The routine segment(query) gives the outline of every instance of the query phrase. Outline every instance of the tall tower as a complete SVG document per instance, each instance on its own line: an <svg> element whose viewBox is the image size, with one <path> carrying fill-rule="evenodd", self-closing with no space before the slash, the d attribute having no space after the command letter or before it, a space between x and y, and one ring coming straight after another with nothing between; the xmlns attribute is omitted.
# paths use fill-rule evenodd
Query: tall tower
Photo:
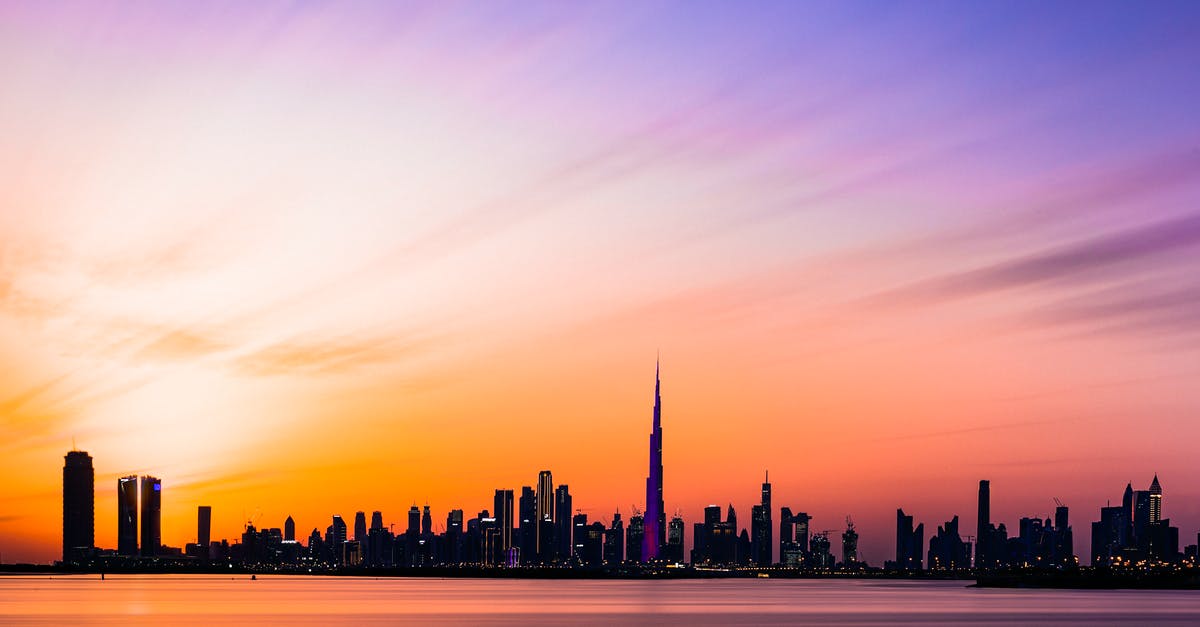
<svg viewBox="0 0 1200 627"><path fill-rule="evenodd" d="M295 522L290 514L284 522L284 540L289 541L295 541Z"/></svg>
<svg viewBox="0 0 1200 627"><path fill-rule="evenodd" d="M990 527L990 482L986 480L979 480L978 507L975 562L976 568L987 568L992 566Z"/></svg>
<svg viewBox="0 0 1200 627"><path fill-rule="evenodd" d="M1150 509L1149 524L1156 524L1161 520L1162 490L1156 473L1149 489Z"/></svg>
<svg viewBox="0 0 1200 627"><path fill-rule="evenodd" d="M86 452L73 450L66 454L63 472L63 547L62 562L74 562L84 560L94 547L94 471L92 459Z"/></svg>
<svg viewBox="0 0 1200 627"><path fill-rule="evenodd" d="M138 499L138 483L136 474L119 478L118 483L118 554L125 556L136 556L138 552L138 515L137 511Z"/></svg>
<svg viewBox="0 0 1200 627"><path fill-rule="evenodd" d="M656 359L655 394L652 431L650 437L649 472L646 485L646 507L644 515L644 528L642 561L653 561L659 559L661 548L665 545L666 523L663 495L663 481L660 368Z"/></svg>
<svg viewBox="0 0 1200 627"><path fill-rule="evenodd" d="M554 545L553 537L543 537L554 533L554 488L551 470L543 470L539 472L536 491L535 526L535 541L536 551L543 561L547 558L551 549Z"/></svg>
<svg viewBox="0 0 1200 627"><path fill-rule="evenodd" d="M197 531L197 544L202 547L207 551L210 544L211 534L211 506L198 506Z"/></svg>
<svg viewBox="0 0 1200 627"><path fill-rule="evenodd" d="M141 554L145 557L154 557L159 553L161 542L161 480L151 476L142 476L141 481Z"/></svg>

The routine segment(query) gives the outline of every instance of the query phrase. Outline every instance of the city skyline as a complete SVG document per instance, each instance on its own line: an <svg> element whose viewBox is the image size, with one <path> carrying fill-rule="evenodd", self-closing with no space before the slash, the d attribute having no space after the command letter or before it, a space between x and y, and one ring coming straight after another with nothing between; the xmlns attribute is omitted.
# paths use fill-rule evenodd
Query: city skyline
<svg viewBox="0 0 1200 627"><path fill-rule="evenodd" d="M793 524L840 530L852 515L862 558L875 564L892 555L897 507L924 525L924 537L976 530L978 480L991 480L990 520L1054 519L1056 497L1072 508L1076 553L1090 546L1091 529L1078 514L1119 501L1118 487L1132 481L1149 511L1157 505L1145 480L1158 473L1167 491L1159 514L1188 535L1200 525L1200 486L1192 483L1200 378L1200 122L1199 7L1194 3L1038 3L719 2L410 4L405 2L216 4L178 1L109 5L16 0L0 6L0 355L0 474L20 478L0 489L0 551L5 561L50 562L62 553L62 454L77 445L95 458L95 542L138 547L145 532L169 544L196 532L195 507L212 505L211 536L232 538L255 512L292 515L303 539L311 521L380 510L396 521L410 512L494 509L495 489L513 489L514 518L521 518L531 471L554 472L534 505L608 515L646 505L650 359L663 354L663 529L680 512L688 539L712 502L750 528L769 482L775 535L787 507ZM162 481L161 527L120 526L146 475Z"/></svg>
<svg viewBox="0 0 1200 627"><path fill-rule="evenodd" d="M396 523L385 524L382 510L373 510L369 529L364 509L356 511L351 535L341 515L335 513L324 534L314 526L307 544L296 542L295 520L289 513L282 527L255 528L260 512L245 520L241 540L210 541L212 506L197 506L195 540L184 548L167 546L161 539L162 488L159 478L127 476L118 478L118 548L105 549L94 541L94 462L87 452L72 450L63 457L61 562L74 565L93 564L96 560L173 559L246 565L281 564L293 567L420 567L458 565L505 567L565 564L594 568L634 563L706 566L782 567L852 572L872 568L893 572L995 570L1015 567L1052 569L1144 563L1174 564L1200 559L1200 531L1195 545L1162 515L1164 492L1156 472L1146 490L1136 490L1127 482L1120 506L1105 505L1091 528L1090 542L1082 560L1076 553L1069 507L1056 497L1053 516L1024 516L1014 528L991 518L991 480L978 481L976 535L961 534L959 514L937 527L923 560L924 525L897 507L894 558L872 566L859 549L860 536L850 515L846 515L839 557L834 546L836 529L813 530L811 514L780 506L778 551L773 539L775 517L769 473L764 472L759 503L752 507L749 526L739 525L735 506L706 505L702 520L693 521L691 543L686 538L687 523L678 511L666 523L662 485L663 465L661 358L656 358L653 403L644 507L633 506L626 529L619 507L607 526L581 509L573 509L569 484L555 484L551 470L538 470L535 486L523 485L519 503L512 488L496 488L492 507L467 520L463 509L450 509L445 525L435 531L430 505L410 505L405 533L395 533ZM130 540L140 528L140 544Z"/></svg>

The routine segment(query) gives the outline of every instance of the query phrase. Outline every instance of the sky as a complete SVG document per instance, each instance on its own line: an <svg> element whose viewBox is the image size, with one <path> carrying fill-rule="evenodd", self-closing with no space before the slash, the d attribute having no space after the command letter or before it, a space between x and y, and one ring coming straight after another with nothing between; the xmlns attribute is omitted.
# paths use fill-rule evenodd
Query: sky
<svg viewBox="0 0 1200 627"><path fill-rule="evenodd" d="M656 356L661 355L666 509L694 522L707 504L734 505L745 522L768 469L777 506L810 513L814 531L858 525L862 557L876 566L893 556L896 507L933 529L956 514L973 530L977 481L992 480L992 517L1014 529L1020 516L1049 516L1057 497L1070 506L1077 553L1086 558L1097 508L1160 475L1165 511L1188 545L1200 530L1200 486L1195 480L1200 353L1200 6L1194 3L898 2L288 2L5 2L0 2L0 455L0 560L46 562L60 558L62 456L74 446L96 459L96 545L116 547L116 477L148 473L163 479L163 543L176 547L195 540L197 505L213 506L213 537L238 538L246 521L274 528L293 515L299 534L376 509L399 527L410 504L430 504L438 528L451 508L490 509L493 490L531 485L546 468L593 520L643 507Z"/></svg>

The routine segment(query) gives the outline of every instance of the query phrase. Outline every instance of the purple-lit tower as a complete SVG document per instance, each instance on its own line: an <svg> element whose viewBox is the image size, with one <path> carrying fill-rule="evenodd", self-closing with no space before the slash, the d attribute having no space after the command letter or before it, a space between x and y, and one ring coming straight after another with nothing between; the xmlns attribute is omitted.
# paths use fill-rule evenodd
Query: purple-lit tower
<svg viewBox="0 0 1200 627"><path fill-rule="evenodd" d="M646 506L644 514L644 529L642 559L647 562L659 559L662 548L665 544L666 525L663 495L662 432L661 421L661 406L659 364L656 359L656 372L655 395L653 414L653 427L650 438L649 473L646 484Z"/></svg>

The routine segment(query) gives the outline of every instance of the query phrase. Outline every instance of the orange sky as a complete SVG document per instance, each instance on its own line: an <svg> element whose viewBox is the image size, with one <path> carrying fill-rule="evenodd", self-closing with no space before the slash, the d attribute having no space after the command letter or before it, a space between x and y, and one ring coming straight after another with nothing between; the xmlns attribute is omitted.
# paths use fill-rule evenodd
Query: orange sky
<svg viewBox="0 0 1200 627"><path fill-rule="evenodd" d="M529 486L544 467L572 488L576 505L597 519L643 504L655 353L663 355L665 506L692 522L707 503L733 503L746 521L764 471L770 469L776 504L812 514L814 529L839 529L852 514L870 564L890 558L897 506L933 528L956 513L972 528L976 481L990 478L997 521L1051 513L1055 496L1071 505L1077 553L1087 555L1088 521L1131 480L1142 489L1157 471L1164 487L1164 511L1190 544L1200 524L1200 490L1193 484L1200 347L1198 173L1193 40L1147 16L1155 47L1133 36L1110 37L1112 57L1095 54L1096 32L1071 21L1055 45L999 29L978 52L960 48L969 15L943 23L871 22L872 43L837 36L833 14L794 22L748 11L743 30L710 29L730 16L579 7L516 14L500 25L486 11L431 9L391 33L389 9L199 10L129 7L108 13L80 6L61 14L14 3L0 9L0 254L0 474L0 559L47 562L60 556L62 458L73 443L96 458L96 544L115 546L116 476L147 472L163 479L163 543L194 541L196 505L212 505L215 537L236 537L248 516L275 527L291 514L302 534L363 509L398 523L411 503L430 504L439 525L449 508L487 509L493 489ZM1030 71L1013 54L1051 60ZM661 23L674 24L667 38L646 35Z"/></svg>

